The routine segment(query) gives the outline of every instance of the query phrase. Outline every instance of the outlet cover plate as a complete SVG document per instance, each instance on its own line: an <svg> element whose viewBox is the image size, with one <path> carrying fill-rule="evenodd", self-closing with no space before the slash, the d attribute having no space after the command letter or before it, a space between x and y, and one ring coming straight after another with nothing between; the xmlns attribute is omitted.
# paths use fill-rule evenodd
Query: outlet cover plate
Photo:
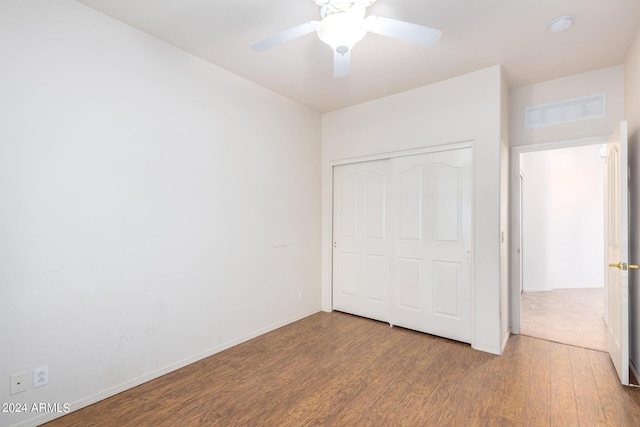
<svg viewBox="0 0 640 427"><path fill-rule="evenodd" d="M48 366L43 366L45 367L38 368L33 371L33 387L36 388L41 387L48 384Z"/></svg>

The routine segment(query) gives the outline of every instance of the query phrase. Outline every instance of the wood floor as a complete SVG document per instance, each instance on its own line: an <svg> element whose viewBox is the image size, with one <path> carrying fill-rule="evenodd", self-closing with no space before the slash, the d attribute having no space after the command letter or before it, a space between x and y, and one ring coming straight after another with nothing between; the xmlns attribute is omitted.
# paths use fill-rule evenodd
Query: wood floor
<svg viewBox="0 0 640 427"><path fill-rule="evenodd" d="M521 334L572 345L603 351L607 352L607 329L603 319L604 293L604 288L586 288L582 289L562 289L540 292L525 292L521 294Z"/></svg>
<svg viewBox="0 0 640 427"><path fill-rule="evenodd" d="M496 356L474 350L467 345L395 327L391 328L386 324L341 313L319 313L120 394L51 422L47 426L424 426L471 426L524 425L547 426L640 426L640 389L621 387L606 353L556 343L520 335L512 336L503 355Z"/></svg>

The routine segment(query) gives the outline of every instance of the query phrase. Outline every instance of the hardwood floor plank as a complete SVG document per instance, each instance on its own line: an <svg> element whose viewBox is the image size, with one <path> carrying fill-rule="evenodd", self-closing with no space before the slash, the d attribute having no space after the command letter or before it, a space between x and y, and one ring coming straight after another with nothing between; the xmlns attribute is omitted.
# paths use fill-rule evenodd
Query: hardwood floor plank
<svg viewBox="0 0 640 427"><path fill-rule="evenodd" d="M522 424L523 423L525 410L527 406L527 391L531 381L532 369L531 371L532 357L537 348L544 344L537 340L522 336L514 336L514 343L503 355L504 360L500 360L503 367L500 371L500 375L502 379L498 393L502 398L500 414L503 418Z"/></svg>
<svg viewBox="0 0 640 427"><path fill-rule="evenodd" d="M574 389L573 378L569 353L570 347L561 344L550 342L551 362L551 371L553 374L550 379L551 397L551 426L575 426L579 424Z"/></svg>
<svg viewBox="0 0 640 427"><path fill-rule="evenodd" d="M391 398L383 394L373 403L367 412L363 414L366 417L373 421L377 421L379 425L400 426L401 424L396 420L402 410L399 401Z"/></svg>
<svg viewBox="0 0 640 427"><path fill-rule="evenodd" d="M568 347L569 353L573 383L574 385L573 390L575 398L577 414L580 425L606 425L606 418L600 400L589 360L589 350L576 347Z"/></svg>
<svg viewBox="0 0 640 427"><path fill-rule="evenodd" d="M478 353L473 362L469 363L467 373L458 381L459 387L453 387L446 406L442 408L440 415L436 418L432 416L426 419L434 419L438 422L446 425L454 424L459 420L464 420L468 421L479 418L484 413L490 411L491 402L490 389L495 386L491 385L492 366L494 356ZM441 392L437 388L432 394ZM447 366L446 361L443 366ZM437 401L432 398L431 401Z"/></svg>
<svg viewBox="0 0 640 427"><path fill-rule="evenodd" d="M317 314L259 337L132 389L52 421L48 426L118 426L127 425L160 427L181 426L427 426L504 426L517 425L548 426L599 425L640 426L640 390L621 387L606 354L522 336L511 337L502 357L474 350L468 345L345 314L335 312Z"/></svg>
<svg viewBox="0 0 640 427"><path fill-rule="evenodd" d="M428 373L434 376L435 387L428 400L425 401L425 407L437 407L439 411L429 411L424 414L425 425L444 425L456 422L456 408L465 409L468 414L472 408L467 405L471 402L465 398L465 387L463 386L470 371L480 354L459 343L448 343L445 362L438 364ZM475 400L474 409L483 406ZM469 418L464 413L461 418Z"/></svg>
<svg viewBox="0 0 640 427"><path fill-rule="evenodd" d="M589 352L589 358L601 404L607 420L608 425L623 426L637 426L640 419L640 389L621 386L612 363L608 354L600 352Z"/></svg>
<svg viewBox="0 0 640 427"><path fill-rule="evenodd" d="M314 419L327 417L337 409L345 405L345 397L360 389L358 380L350 375L344 376L336 376L328 383L309 394L291 407L287 412L288 415L305 423Z"/></svg>
<svg viewBox="0 0 640 427"><path fill-rule="evenodd" d="M361 414L354 410L343 406L329 413L328 415L309 420L303 424L304 427L319 426L350 426L361 425L366 422ZM299 426L302 424L296 424Z"/></svg>
<svg viewBox="0 0 640 427"><path fill-rule="evenodd" d="M552 374L551 367L551 343L543 340L533 340L535 345L531 357L530 372L527 391L526 406L524 414L524 424L528 426L549 426L551 423L551 378Z"/></svg>

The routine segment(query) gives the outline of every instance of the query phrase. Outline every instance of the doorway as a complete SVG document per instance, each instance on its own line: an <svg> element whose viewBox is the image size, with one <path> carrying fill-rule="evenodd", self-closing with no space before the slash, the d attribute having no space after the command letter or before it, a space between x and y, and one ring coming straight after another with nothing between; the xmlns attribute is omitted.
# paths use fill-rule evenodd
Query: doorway
<svg viewBox="0 0 640 427"><path fill-rule="evenodd" d="M554 144L515 151L518 182L515 200L518 206L517 223L516 266L515 270L519 293L513 286L514 332L563 343L607 352L607 331L604 319L605 311L605 218L605 153L601 152L604 139L586 140Z"/></svg>

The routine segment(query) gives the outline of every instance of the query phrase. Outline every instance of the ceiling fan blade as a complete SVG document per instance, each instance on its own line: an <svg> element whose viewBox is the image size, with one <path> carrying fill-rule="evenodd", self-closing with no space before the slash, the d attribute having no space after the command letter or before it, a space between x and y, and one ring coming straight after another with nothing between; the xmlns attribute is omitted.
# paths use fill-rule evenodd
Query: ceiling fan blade
<svg viewBox="0 0 640 427"><path fill-rule="evenodd" d="M334 51L334 78L340 78L349 75L350 71L350 51L343 54Z"/></svg>
<svg viewBox="0 0 640 427"><path fill-rule="evenodd" d="M252 44L251 47L255 50L261 52L284 43L295 39L316 31L320 21L311 21L304 24L279 32L265 39Z"/></svg>
<svg viewBox="0 0 640 427"><path fill-rule="evenodd" d="M402 21L371 15L366 18L369 31L377 34L427 46L430 46L438 40L442 32L439 30Z"/></svg>

